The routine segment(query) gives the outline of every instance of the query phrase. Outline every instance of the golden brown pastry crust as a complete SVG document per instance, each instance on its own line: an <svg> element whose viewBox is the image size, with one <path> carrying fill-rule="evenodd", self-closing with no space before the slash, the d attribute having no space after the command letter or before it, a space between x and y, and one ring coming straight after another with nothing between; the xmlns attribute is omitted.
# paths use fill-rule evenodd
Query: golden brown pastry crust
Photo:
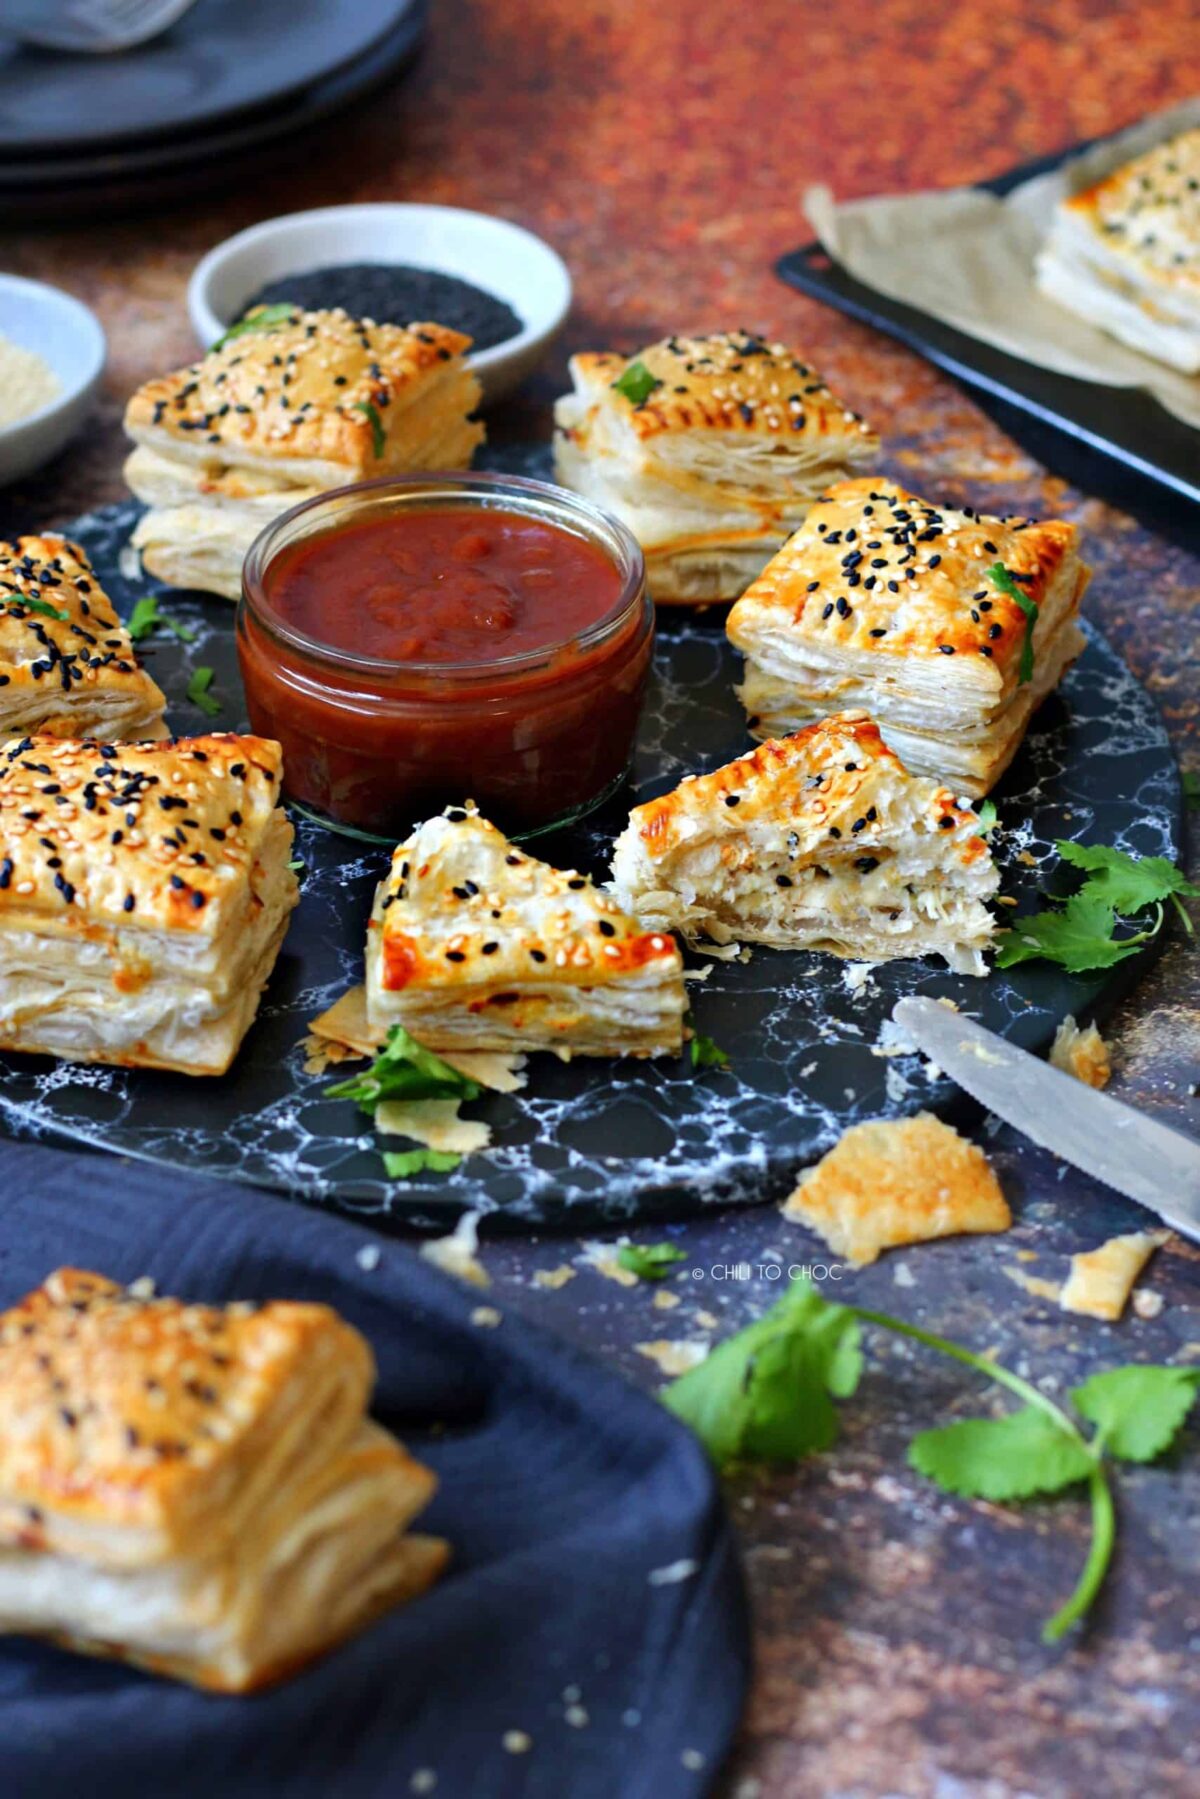
<svg viewBox="0 0 1200 1799"><path fill-rule="evenodd" d="M132 643L82 548L57 534L39 534L0 544L0 737L31 729L56 737L98 736L106 740L161 735L165 698L153 680L137 664Z"/></svg>
<svg viewBox="0 0 1200 1799"><path fill-rule="evenodd" d="M457 373L455 412L461 418L479 398L478 382L460 364L471 340L463 334L430 322L403 327L355 320L343 311L301 313L268 329L244 332L209 351L202 361L145 383L130 399L125 416L126 431L139 443L186 452L189 460L293 471L299 480L324 473L324 486L388 473L404 461L406 412L451 370ZM473 442L482 440L482 427L471 428Z"/></svg>
<svg viewBox="0 0 1200 1799"><path fill-rule="evenodd" d="M1157 293L1186 300L1194 310L1194 322L1200 330L1200 126L1165 141L1060 203L1064 213L1084 223L1104 245L1106 253L1128 267L1148 296Z"/></svg>
<svg viewBox="0 0 1200 1799"><path fill-rule="evenodd" d="M627 358L610 353L581 352L572 363L590 390L608 389L608 402L618 410L639 439L646 440L664 432L713 430L768 438L817 439L872 436L861 418L832 393L818 372L787 346L744 331L696 337L673 335ZM634 363L639 363L660 383L644 401L635 402L612 385Z"/></svg>
<svg viewBox="0 0 1200 1799"><path fill-rule="evenodd" d="M837 484L810 511L804 523L731 610L726 628L734 646L754 655L764 623L782 624L796 643L811 638L838 649L870 652L882 671L891 659L970 657L973 682L995 693L1015 683L1027 617L1020 604L992 582L987 571L1001 562L1037 607L1045 600L1057 569L1077 549L1078 529L1067 522L996 518L928 503L891 481L866 476Z"/></svg>
<svg viewBox="0 0 1200 1799"><path fill-rule="evenodd" d="M0 928L15 929L33 914L84 934L101 924L178 932L196 938L217 936L228 905L240 894L278 803L282 753L277 742L245 735L211 734L156 743L115 746L30 737L0 746Z"/></svg>
<svg viewBox="0 0 1200 1799"><path fill-rule="evenodd" d="M1008 1205L983 1151L934 1116L923 1113L906 1120L866 1122L849 1128L834 1148L804 1174L782 1209L783 1215L818 1232L834 1253L860 1266L874 1261L884 1249L965 1233L1004 1231L1012 1224Z"/></svg>
<svg viewBox="0 0 1200 1799"><path fill-rule="evenodd" d="M366 1342L327 1306L289 1302L218 1307L140 1295L100 1275L64 1267L0 1317L0 1405L8 1422L0 1437L0 1541L42 1551L71 1545L70 1523L93 1523L138 1535L139 1560L149 1546L154 1560L196 1545L228 1483L238 1480L306 1370L328 1356L338 1363L350 1413L364 1410L375 1372Z"/></svg>

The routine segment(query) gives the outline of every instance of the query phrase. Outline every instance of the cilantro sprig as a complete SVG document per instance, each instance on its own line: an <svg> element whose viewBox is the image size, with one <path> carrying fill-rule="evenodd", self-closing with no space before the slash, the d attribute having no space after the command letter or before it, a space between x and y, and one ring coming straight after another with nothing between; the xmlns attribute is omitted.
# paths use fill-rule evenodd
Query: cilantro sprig
<svg viewBox="0 0 1200 1799"><path fill-rule="evenodd" d="M369 1069L325 1088L326 1097L354 1100L365 1113L372 1114L379 1103L386 1099L413 1101L438 1098L452 1098L465 1101L477 1098L482 1090L477 1082L464 1075L413 1039L402 1025L391 1026L386 1042Z"/></svg>
<svg viewBox="0 0 1200 1799"><path fill-rule="evenodd" d="M195 669L185 689L186 698L208 717L215 717L223 711L223 703L210 692L214 679L214 670L208 666L200 666Z"/></svg>
<svg viewBox="0 0 1200 1799"><path fill-rule="evenodd" d="M382 456L386 445L386 430L380 413L374 402L353 402L351 409L363 414L368 420L372 428L373 455L377 459Z"/></svg>
<svg viewBox="0 0 1200 1799"><path fill-rule="evenodd" d="M197 632L169 614L162 612L159 607L159 595L150 595L140 598L135 604L127 626L131 642L140 642L160 628L168 630L182 642L189 643L196 641Z"/></svg>
<svg viewBox="0 0 1200 1799"><path fill-rule="evenodd" d="M41 598L29 596L23 596L7 603L6 611L18 617L24 612L28 612L66 622L70 616L68 612L57 608Z"/></svg>
<svg viewBox="0 0 1200 1799"><path fill-rule="evenodd" d="M214 344L213 349L220 349L226 344L247 334L269 331L298 317L299 308L287 301L257 307L230 326Z"/></svg>
<svg viewBox="0 0 1200 1799"><path fill-rule="evenodd" d="M1037 604L1022 588L1018 581L1002 562L995 562L987 572L989 579L995 587L1017 603L1025 616L1026 626L1018 672L1018 684L1027 684L1032 678L1034 670L1034 632L1039 614Z"/></svg>
<svg viewBox="0 0 1200 1799"><path fill-rule="evenodd" d="M663 384L640 359L633 359L612 383L612 388L623 395L635 406L643 405L653 392Z"/></svg>
<svg viewBox="0 0 1200 1799"><path fill-rule="evenodd" d="M720 1068L728 1065L730 1057L711 1037L699 1032L693 1032L688 1048L692 1067L698 1069L713 1067Z"/></svg>
<svg viewBox="0 0 1200 1799"><path fill-rule="evenodd" d="M799 1281L761 1318L721 1344L701 1363L665 1388L663 1402L699 1435L719 1468L746 1461L786 1462L832 1446L839 1430L835 1401L853 1395L862 1371L862 1326L870 1326L907 1338L980 1374L1021 1401L1020 1409L997 1416L973 1418L919 1433L909 1446L909 1465L951 1494L1003 1502L1053 1494L1087 1483L1092 1521L1090 1552L1072 1594L1042 1629L1045 1642L1056 1642L1087 1614L1103 1584L1116 1544L1116 1519L1110 1475L1114 1462L1152 1462L1172 1445L1200 1390L1200 1370L1160 1365L1132 1365L1105 1371L1069 1391L1070 1410L995 1360L889 1314L824 1301L808 1283Z"/></svg>
<svg viewBox="0 0 1200 1799"><path fill-rule="evenodd" d="M462 1157L458 1153L427 1148L419 1148L414 1150L395 1152L382 1152L386 1175L391 1179L402 1180L423 1172L449 1172L461 1163Z"/></svg>
<svg viewBox="0 0 1200 1799"><path fill-rule="evenodd" d="M1085 872L1085 881L1076 893L1040 912L1017 917L1001 938L996 951L997 967L1006 968L1037 958L1055 961L1072 973L1111 967L1133 955L1161 930L1166 902L1174 905L1189 935L1194 931L1182 897L1200 897L1200 887L1191 884L1177 867L1164 857L1136 857L1110 846L1088 846L1060 839L1055 845L1062 861Z"/></svg>
<svg viewBox="0 0 1200 1799"><path fill-rule="evenodd" d="M688 1259L685 1253L668 1242L652 1245L623 1244L619 1249L617 1259L620 1267L643 1280L655 1282L668 1278L672 1268Z"/></svg>

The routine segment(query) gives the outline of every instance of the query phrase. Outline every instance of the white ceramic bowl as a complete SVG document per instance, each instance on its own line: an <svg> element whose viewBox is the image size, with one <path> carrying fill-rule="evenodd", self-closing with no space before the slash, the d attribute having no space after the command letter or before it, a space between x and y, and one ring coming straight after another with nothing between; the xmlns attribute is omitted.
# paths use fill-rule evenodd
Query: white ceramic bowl
<svg viewBox="0 0 1200 1799"><path fill-rule="evenodd" d="M188 308L194 330L205 349L216 340L264 284L286 274L355 262L398 263L450 274L490 292L510 304L525 326L517 336L469 357L490 404L510 391L531 372L566 316L571 300L571 280L562 260L542 239L502 219L462 209L433 205L382 203L338 206L285 215L244 230L211 250L196 267L188 288Z"/></svg>
<svg viewBox="0 0 1200 1799"><path fill-rule="evenodd" d="M52 401L31 416L0 429L0 485L6 485L26 476L54 457L79 431L89 411L104 368L107 347L104 332L94 314L79 301L53 286L11 275L0 275L0 333L16 344L39 353L57 375L62 390Z"/></svg>

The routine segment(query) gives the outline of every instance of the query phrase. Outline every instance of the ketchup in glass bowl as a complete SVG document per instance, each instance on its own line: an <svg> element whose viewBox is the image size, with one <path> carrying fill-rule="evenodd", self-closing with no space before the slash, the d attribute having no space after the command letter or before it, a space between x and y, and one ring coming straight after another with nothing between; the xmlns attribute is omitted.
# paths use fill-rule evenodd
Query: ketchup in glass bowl
<svg viewBox="0 0 1200 1799"><path fill-rule="evenodd" d="M573 494L541 482L482 473L391 478L323 494L277 519L256 539L245 562L237 644L252 729L283 745L286 796L320 820L354 834L394 843L416 821L469 797L509 835L525 836L578 817L602 801L622 780L630 758L651 656L654 622L640 549L624 526Z"/></svg>

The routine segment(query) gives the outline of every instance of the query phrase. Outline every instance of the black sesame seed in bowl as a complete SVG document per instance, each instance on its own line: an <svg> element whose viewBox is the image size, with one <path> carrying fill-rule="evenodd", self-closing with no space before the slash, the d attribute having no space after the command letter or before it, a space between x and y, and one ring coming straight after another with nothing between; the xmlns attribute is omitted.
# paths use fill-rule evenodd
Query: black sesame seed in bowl
<svg viewBox="0 0 1200 1799"><path fill-rule="evenodd" d="M309 311L341 308L354 317L405 326L414 321L428 320L460 330L472 338L474 351L492 348L521 333L524 323L508 303L456 276L401 264L353 263L300 271L271 280L245 301L241 314L263 305L290 303Z"/></svg>

